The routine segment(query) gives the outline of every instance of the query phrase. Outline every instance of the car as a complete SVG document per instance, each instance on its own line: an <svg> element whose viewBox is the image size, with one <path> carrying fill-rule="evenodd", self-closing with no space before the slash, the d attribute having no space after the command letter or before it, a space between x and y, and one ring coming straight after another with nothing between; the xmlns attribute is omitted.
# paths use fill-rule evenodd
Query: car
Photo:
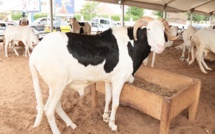
<svg viewBox="0 0 215 134"><path fill-rule="evenodd" d="M34 29L38 31L44 31L44 27L47 23L47 19L49 18L46 17L42 17L35 20L35 21L30 24L30 26Z"/></svg>
<svg viewBox="0 0 215 134"><path fill-rule="evenodd" d="M105 18L99 18L101 17L97 18L98 17L94 18L90 21L92 21L92 23L98 23L102 25L104 27L110 27L117 26L117 23L111 19Z"/></svg>
<svg viewBox="0 0 215 134"><path fill-rule="evenodd" d="M53 32L59 31L64 32L70 32L71 30L71 28L70 25L67 23L68 22L61 19L60 20L53 22ZM50 24L46 24L48 25L45 25L45 27L44 31L47 33L51 32L50 31Z"/></svg>
<svg viewBox="0 0 215 134"><path fill-rule="evenodd" d="M37 19L28 26L31 26L33 30L34 29L40 32L43 31L44 31L45 25L47 25L50 21L50 17L42 17ZM57 21L58 18L54 17L53 18L54 23L56 21Z"/></svg>
<svg viewBox="0 0 215 134"><path fill-rule="evenodd" d="M108 27L104 27L102 24L98 23L91 23L91 34L98 34L108 29Z"/></svg>

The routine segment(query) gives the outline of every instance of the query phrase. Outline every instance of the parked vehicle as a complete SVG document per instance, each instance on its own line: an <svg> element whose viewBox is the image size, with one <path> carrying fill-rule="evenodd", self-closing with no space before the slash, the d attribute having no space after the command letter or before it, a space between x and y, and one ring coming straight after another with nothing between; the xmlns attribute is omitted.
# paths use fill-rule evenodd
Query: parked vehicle
<svg viewBox="0 0 215 134"><path fill-rule="evenodd" d="M59 31L64 32L70 32L71 30L71 28L67 22L61 19L55 22L53 22L53 32ZM45 25L45 27L44 31L47 33L51 32L50 31L50 24L46 24L48 25Z"/></svg>
<svg viewBox="0 0 215 134"><path fill-rule="evenodd" d="M92 23L91 26L91 34L98 34L108 29L108 27L101 26L103 25L99 23Z"/></svg>
<svg viewBox="0 0 215 134"><path fill-rule="evenodd" d="M34 29L40 32L40 31L44 31L45 25L47 25L50 21L50 17L42 17L37 19L28 26L30 26ZM58 20L58 18L54 17L53 16L53 20L54 22Z"/></svg>
<svg viewBox="0 0 215 134"><path fill-rule="evenodd" d="M46 17L41 17L43 18L39 18L35 20L35 21L30 24L30 26L34 29L38 31L44 31L44 27L47 23L47 19L49 18Z"/></svg>
<svg viewBox="0 0 215 134"><path fill-rule="evenodd" d="M117 23L111 19L105 18L96 18L98 17L92 19L92 23L98 23L102 25L104 27L110 27L117 26Z"/></svg>
<svg viewBox="0 0 215 134"><path fill-rule="evenodd" d="M19 25L15 22L11 21L0 21L0 41L3 41L4 32L7 26L10 25Z"/></svg>

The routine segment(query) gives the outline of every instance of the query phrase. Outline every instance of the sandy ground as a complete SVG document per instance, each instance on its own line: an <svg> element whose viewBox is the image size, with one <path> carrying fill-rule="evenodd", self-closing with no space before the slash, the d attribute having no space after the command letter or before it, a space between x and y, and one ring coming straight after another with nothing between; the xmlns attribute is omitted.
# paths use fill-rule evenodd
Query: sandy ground
<svg viewBox="0 0 215 134"><path fill-rule="evenodd" d="M28 66L28 59L22 55L17 57L11 49L9 51L9 58L5 58L1 43L0 48L0 134L52 134L45 115L43 117L42 123L39 127L35 128L32 127L36 116L36 102L30 72ZM180 60L181 51L172 47L167 49L161 54L156 56L155 68L157 68L184 75L195 78L199 78L202 82L201 92L199 105L195 122L191 123L187 118L187 110L185 110L171 121L170 130L170 134L215 134L215 71L211 71L206 75L201 72L196 62L190 66L185 62ZM90 93L89 92L82 98L79 97L76 92L66 87L62 97L62 102L63 108L71 119L78 125L77 129L73 130L71 128L67 128L64 122L56 114L56 121L60 131L64 134L112 134L113 132L109 129L107 124L102 121L101 115L104 108L104 95L99 94L99 108L92 108L91 105ZM118 126L118 130L115 134L159 134L159 120L153 118L132 108L120 105L119 110L118 108L116 122ZM40 78L44 102L46 101L48 94L48 88ZM215 70L215 62L206 61L209 67Z"/></svg>

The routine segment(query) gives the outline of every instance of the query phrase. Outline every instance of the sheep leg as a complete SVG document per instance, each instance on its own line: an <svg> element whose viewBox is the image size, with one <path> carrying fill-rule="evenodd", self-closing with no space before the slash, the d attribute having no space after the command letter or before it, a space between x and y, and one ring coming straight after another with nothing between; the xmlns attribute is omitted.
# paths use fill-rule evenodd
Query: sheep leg
<svg viewBox="0 0 215 134"><path fill-rule="evenodd" d="M11 44L12 48L17 56L19 56L19 55L16 49L15 48L15 43L13 41L11 42L12 46Z"/></svg>
<svg viewBox="0 0 215 134"><path fill-rule="evenodd" d="M117 109L119 105L119 100L121 91L124 83L122 82L124 81L117 81L116 79L116 81L112 83L112 106L110 118L109 123L109 127L110 127L112 131L117 131L117 127L115 123L115 118Z"/></svg>
<svg viewBox="0 0 215 134"><path fill-rule="evenodd" d="M5 57L8 57L8 48L7 50L9 43L5 38L5 42L3 43L5 43L4 47L5 53Z"/></svg>
<svg viewBox="0 0 215 134"><path fill-rule="evenodd" d="M25 57L28 57L27 54L29 55L30 58L30 54L29 49L27 44L28 43L22 40L23 43L25 47Z"/></svg>
<svg viewBox="0 0 215 134"><path fill-rule="evenodd" d="M104 110L103 119L104 122L108 122L109 120L109 105L111 101L112 96L111 95L112 91L111 84L109 83L105 83L105 106Z"/></svg>
<svg viewBox="0 0 215 134"><path fill-rule="evenodd" d="M157 52L153 51L152 61L151 66L153 69L154 65L154 64L156 53Z"/></svg>
<svg viewBox="0 0 215 134"><path fill-rule="evenodd" d="M183 45L182 54L180 59L183 61L185 58L185 56L186 46L184 42Z"/></svg>
<svg viewBox="0 0 215 134"><path fill-rule="evenodd" d="M190 46L188 49L188 56L186 60L185 58L185 60L188 64L190 60L191 48Z"/></svg>
<svg viewBox="0 0 215 134"><path fill-rule="evenodd" d="M27 45L25 45L25 57L29 57L28 56L30 57L30 54L29 49Z"/></svg>
<svg viewBox="0 0 215 134"><path fill-rule="evenodd" d="M50 126L53 133L54 134L60 134L60 132L56 124L55 119L54 113L58 103L59 102L64 88L61 86L63 88L57 88L60 90L58 90L55 88L50 88L51 91L48 93L50 93L46 104L44 108L44 111L46 115ZM56 90L51 90L54 89Z"/></svg>
<svg viewBox="0 0 215 134"><path fill-rule="evenodd" d="M208 67L204 60L203 56L201 61L203 65L206 70L213 70L209 67Z"/></svg>
<svg viewBox="0 0 215 134"><path fill-rule="evenodd" d="M191 60L189 61L189 65L190 65L195 61L194 48L195 47L191 47Z"/></svg>
<svg viewBox="0 0 215 134"><path fill-rule="evenodd" d="M71 119L70 119L62 108L61 102L59 101L57 105L56 110L57 113L66 124L68 128L69 125L72 129L74 129L78 126L77 125L73 123Z"/></svg>
<svg viewBox="0 0 215 134"><path fill-rule="evenodd" d="M203 51L204 50L198 49L197 50L196 55L196 59L199 65L200 69L203 73L207 74L207 73L204 68L201 61L202 61Z"/></svg>

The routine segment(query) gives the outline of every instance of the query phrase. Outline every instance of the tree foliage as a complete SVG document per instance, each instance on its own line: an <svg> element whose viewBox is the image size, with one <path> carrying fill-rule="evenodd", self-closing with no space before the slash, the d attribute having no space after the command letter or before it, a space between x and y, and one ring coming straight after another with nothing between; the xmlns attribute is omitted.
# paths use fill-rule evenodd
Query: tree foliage
<svg viewBox="0 0 215 134"><path fill-rule="evenodd" d="M37 13L35 14L34 15L34 20L35 20L42 17L47 17L49 15L47 14L41 13Z"/></svg>
<svg viewBox="0 0 215 134"><path fill-rule="evenodd" d="M201 15L197 14L193 14L193 19L192 20L196 22L205 21L209 20L208 19L208 16ZM157 11L153 13L155 14L153 15L156 15L160 18L164 17L163 16L163 12L159 11ZM190 15L191 14L187 13L188 17L188 20L190 20Z"/></svg>
<svg viewBox="0 0 215 134"><path fill-rule="evenodd" d="M0 13L0 20L8 20L7 16L3 13Z"/></svg>
<svg viewBox="0 0 215 134"><path fill-rule="evenodd" d="M127 16L133 17L133 20L136 20L144 15L143 14L144 9L136 7L131 7L133 6L129 7L128 8L128 9L126 13Z"/></svg>
<svg viewBox="0 0 215 134"><path fill-rule="evenodd" d="M192 20L196 22L205 21L207 21L208 20L208 16L201 15L197 14L193 14ZM191 20L189 13L188 15L188 20Z"/></svg>
<svg viewBox="0 0 215 134"><path fill-rule="evenodd" d="M155 11L153 14L157 16L159 17L157 18L163 18L163 12L159 11Z"/></svg>
<svg viewBox="0 0 215 134"><path fill-rule="evenodd" d="M99 3L97 2L93 2L89 1L85 3L82 8L80 12L81 12L81 15L83 15L85 20L90 20L94 17L95 17L97 12L99 9Z"/></svg>
<svg viewBox="0 0 215 134"><path fill-rule="evenodd" d="M16 12L18 13L12 13L12 19L14 20L18 20L22 17L22 13L20 12Z"/></svg>

